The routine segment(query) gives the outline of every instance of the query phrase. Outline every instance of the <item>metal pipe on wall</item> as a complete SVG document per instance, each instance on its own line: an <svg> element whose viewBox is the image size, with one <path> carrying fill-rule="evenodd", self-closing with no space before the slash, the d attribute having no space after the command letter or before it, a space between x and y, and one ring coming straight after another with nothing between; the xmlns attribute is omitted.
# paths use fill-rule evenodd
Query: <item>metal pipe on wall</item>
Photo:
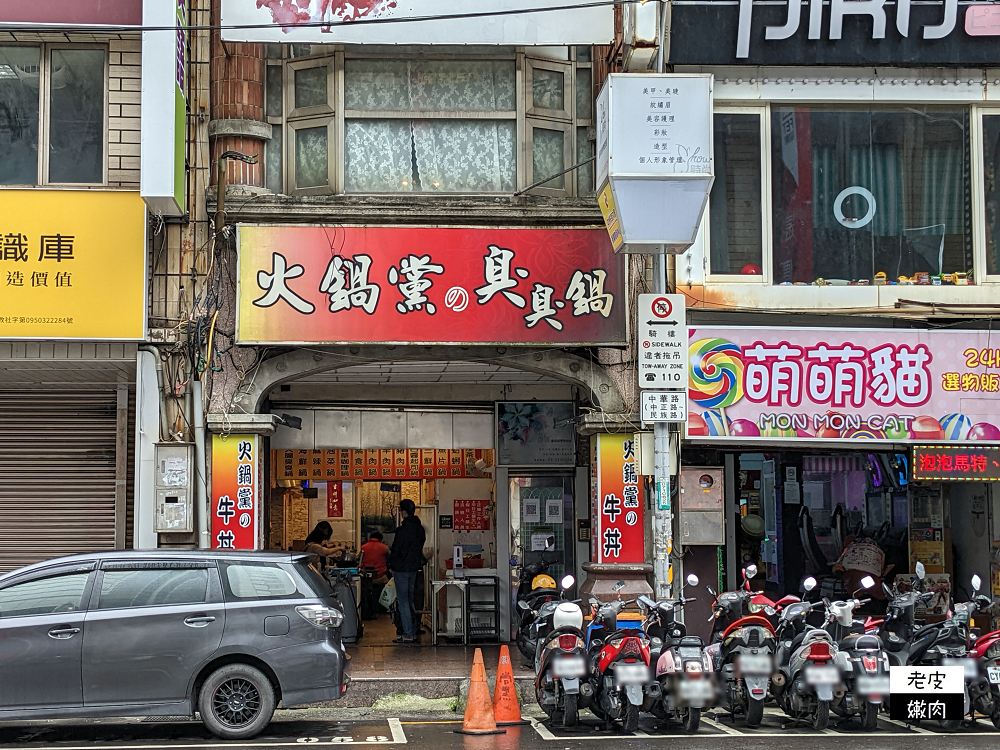
<svg viewBox="0 0 1000 750"><path fill-rule="evenodd" d="M196 470L195 484L198 531L198 545L202 550L211 548L210 514L208 504L204 409L202 384L200 380L192 380L191 385L192 415L192 424L195 446Z"/></svg>

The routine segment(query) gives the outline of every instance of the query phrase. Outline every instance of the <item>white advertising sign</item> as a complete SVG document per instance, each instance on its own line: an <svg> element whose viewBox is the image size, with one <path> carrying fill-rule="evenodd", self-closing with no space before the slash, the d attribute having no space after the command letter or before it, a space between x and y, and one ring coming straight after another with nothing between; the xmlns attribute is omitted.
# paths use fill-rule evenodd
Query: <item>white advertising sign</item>
<svg viewBox="0 0 1000 750"><path fill-rule="evenodd" d="M573 0L297 0L293 3L285 0L222 0L221 16L224 40L231 41L307 43L406 44L561 45L609 44L614 36L614 9L610 3L587 7L587 1Z"/></svg>
<svg viewBox="0 0 1000 750"><path fill-rule="evenodd" d="M643 422L648 423L664 422L669 423L673 422L680 423L687 421L687 394L681 391L641 391L641 418Z"/></svg>
<svg viewBox="0 0 1000 750"><path fill-rule="evenodd" d="M665 244L668 252L682 252L694 242L714 179L713 134L713 76L708 74L610 74L600 95L597 106L597 162L598 188L607 179L610 183L624 240L627 245ZM636 247L630 252L649 252L648 248Z"/></svg>
<svg viewBox="0 0 1000 750"><path fill-rule="evenodd" d="M638 372L640 389L664 389L686 392L688 388L688 340L685 311L685 295L667 294L641 294L638 303L639 361Z"/></svg>
<svg viewBox="0 0 1000 750"><path fill-rule="evenodd" d="M152 213L176 217L185 213L186 63L186 0L167 2L163 0L143 0L143 24L152 27L178 27L175 33L162 30L142 32L141 108L140 137L142 157L140 167L140 194Z"/></svg>

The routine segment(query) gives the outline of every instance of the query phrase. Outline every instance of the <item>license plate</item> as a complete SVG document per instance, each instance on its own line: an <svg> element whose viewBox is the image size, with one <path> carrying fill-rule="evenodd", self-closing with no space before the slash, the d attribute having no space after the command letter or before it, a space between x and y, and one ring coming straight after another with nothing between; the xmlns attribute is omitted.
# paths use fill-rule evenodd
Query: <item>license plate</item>
<svg viewBox="0 0 1000 750"><path fill-rule="evenodd" d="M679 693L681 698L687 700L709 700L712 696L712 687L709 681L705 679L698 679L696 680L681 680L679 688Z"/></svg>
<svg viewBox="0 0 1000 750"><path fill-rule="evenodd" d="M857 692L863 695L877 695L884 696L888 695L890 691L888 676L859 676L856 681Z"/></svg>
<svg viewBox="0 0 1000 750"><path fill-rule="evenodd" d="M967 681L978 677L978 670L976 660L971 658L950 658L942 660L945 666L959 666L963 667L964 676Z"/></svg>
<svg viewBox="0 0 1000 750"><path fill-rule="evenodd" d="M805 670L805 678L808 685L831 685L836 684L840 681L840 677L838 669L834 667L807 667Z"/></svg>
<svg viewBox="0 0 1000 750"><path fill-rule="evenodd" d="M1000 684L1000 667L987 667L987 673L988 681L992 684Z"/></svg>
<svg viewBox="0 0 1000 750"><path fill-rule="evenodd" d="M644 683L648 680L649 672L648 668L643 664L617 664L615 667L615 679L617 684L631 684Z"/></svg>
<svg viewBox="0 0 1000 750"><path fill-rule="evenodd" d="M562 658L553 661L553 673L555 677L567 677L574 678L583 676L586 672L585 662L583 658Z"/></svg>
<svg viewBox="0 0 1000 750"><path fill-rule="evenodd" d="M738 662L739 668L741 673L749 675L770 675L773 670L771 658L767 655L741 655Z"/></svg>

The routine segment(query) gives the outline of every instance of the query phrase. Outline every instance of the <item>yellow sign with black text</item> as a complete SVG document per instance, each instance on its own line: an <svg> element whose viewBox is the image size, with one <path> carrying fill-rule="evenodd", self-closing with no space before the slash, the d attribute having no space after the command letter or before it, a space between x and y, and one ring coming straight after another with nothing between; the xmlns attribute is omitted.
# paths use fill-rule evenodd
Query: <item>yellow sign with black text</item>
<svg viewBox="0 0 1000 750"><path fill-rule="evenodd" d="M145 335L146 284L146 208L138 192L91 190L15 190L0 190L0 339L65 340L142 340Z"/></svg>
<svg viewBox="0 0 1000 750"><path fill-rule="evenodd" d="M618 252L624 243L624 239L621 231L610 181L607 182L599 195L599 205L615 252Z"/></svg>

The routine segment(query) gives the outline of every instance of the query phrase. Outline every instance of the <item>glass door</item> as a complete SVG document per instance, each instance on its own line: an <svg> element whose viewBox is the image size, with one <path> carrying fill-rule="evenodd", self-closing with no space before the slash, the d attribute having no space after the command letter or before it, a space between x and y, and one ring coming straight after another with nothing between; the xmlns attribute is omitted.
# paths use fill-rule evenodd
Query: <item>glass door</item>
<svg viewBox="0 0 1000 750"><path fill-rule="evenodd" d="M511 568L511 583L512 601L516 596L521 566L542 561L543 557L549 564L547 572L558 583L564 575L575 571L574 502L574 476L567 474L511 474L509 474L511 555L517 566ZM575 597L575 586L571 593Z"/></svg>

